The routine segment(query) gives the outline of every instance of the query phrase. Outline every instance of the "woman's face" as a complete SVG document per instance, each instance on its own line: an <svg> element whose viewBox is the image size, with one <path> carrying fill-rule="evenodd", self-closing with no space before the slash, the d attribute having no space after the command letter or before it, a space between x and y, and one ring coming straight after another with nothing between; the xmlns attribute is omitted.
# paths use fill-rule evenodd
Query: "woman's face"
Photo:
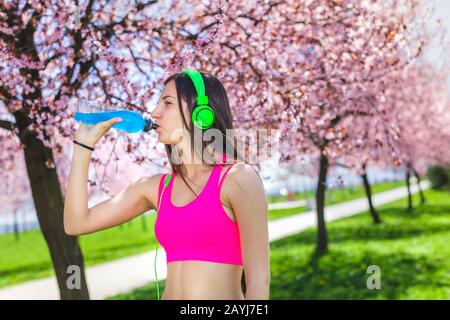
<svg viewBox="0 0 450 320"><path fill-rule="evenodd" d="M157 121L158 126L156 130L158 134L158 140L165 144L175 144L179 143L184 130L182 119L178 104L176 87L174 80L170 80L164 88L161 94L158 105L156 107L152 112L152 118ZM186 101L182 100L182 107L186 116L189 113ZM190 118L189 117L184 117L189 125Z"/></svg>

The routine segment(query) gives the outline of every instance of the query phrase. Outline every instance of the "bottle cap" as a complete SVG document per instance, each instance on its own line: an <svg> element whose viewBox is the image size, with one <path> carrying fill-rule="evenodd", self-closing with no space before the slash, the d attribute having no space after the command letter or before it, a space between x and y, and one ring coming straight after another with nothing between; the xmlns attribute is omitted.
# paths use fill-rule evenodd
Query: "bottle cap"
<svg viewBox="0 0 450 320"><path fill-rule="evenodd" d="M145 118L146 125L145 126L143 130L145 132L147 132L153 129L153 130L157 128L158 125L152 120L148 118Z"/></svg>

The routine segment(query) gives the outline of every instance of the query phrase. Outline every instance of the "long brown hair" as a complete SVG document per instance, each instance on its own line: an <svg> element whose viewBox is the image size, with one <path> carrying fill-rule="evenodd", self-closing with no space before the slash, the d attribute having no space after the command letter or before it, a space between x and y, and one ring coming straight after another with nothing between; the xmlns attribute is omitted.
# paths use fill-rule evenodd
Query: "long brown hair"
<svg viewBox="0 0 450 320"><path fill-rule="evenodd" d="M191 79L185 74L181 72L175 73L169 77L164 82L165 86L169 81L174 80L176 88L178 105L184 128L189 131L191 146L191 151L196 153L203 162L204 157L210 154L203 152L208 145L212 146L217 150L222 150L227 159L236 159L244 163L244 159L238 150L236 138L229 129L233 129L233 119L227 93L222 83L210 73L199 71L202 75L205 86L205 93L208 97L210 107L214 110L216 117L215 122L210 129L216 129L221 132L223 139L219 141L208 142L203 139L194 139L194 135L203 134L202 130L195 127L191 120L189 123L185 118L189 119L196 104L197 93ZM182 170L182 164L177 164L172 161L173 146L167 143L165 146L170 165L173 173L179 175L196 197L197 195L186 180ZM182 100L187 101L189 115L185 115L182 106ZM241 283L244 294L246 293L245 276L245 272L243 272ZM212 166L217 164L213 158L208 158L205 164ZM202 143L195 144L195 141L202 141Z"/></svg>

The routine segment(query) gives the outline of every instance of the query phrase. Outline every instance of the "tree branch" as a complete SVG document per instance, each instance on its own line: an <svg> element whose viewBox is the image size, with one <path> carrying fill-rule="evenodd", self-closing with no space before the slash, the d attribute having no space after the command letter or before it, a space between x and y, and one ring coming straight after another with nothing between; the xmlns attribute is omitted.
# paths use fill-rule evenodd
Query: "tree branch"
<svg viewBox="0 0 450 320"><path fill-rule="evenodd" d="M133 103L129 102L127 102L123 99L113 94L108 92L106 80L100 75L100 72L96 65L93 65L93 68L96 72L97 76L100 80L101 81L102 89L108 100L111 101L111 99L115 99L120 101L141 111L142 112L148 113L148 111L141 107Z"/></svg>
<svg viewBox="0 0 450 320"><path fill-rule="evenodd" d="M138 61L138 56L137 58L133 51L131 47L129 45L128 47L129 51L134 61L135 65L140 72L150 81L151 79L145 71L143 70Z"/></svg>
<svg viewBox="0 0 450 320"><path fill-rule="evenodd" d="M13 96L9 93L5 87L1 86L0 87L0 95L4 96L5 98L11 100L9 99L13 99Z"/></svg>
<svg viewBox="0 0 450 320"><path fill-rule="evenodd" d="M11 131L15 128L15 124L13 122L6 120L0 120L0 128L5 129Z"/></svg>

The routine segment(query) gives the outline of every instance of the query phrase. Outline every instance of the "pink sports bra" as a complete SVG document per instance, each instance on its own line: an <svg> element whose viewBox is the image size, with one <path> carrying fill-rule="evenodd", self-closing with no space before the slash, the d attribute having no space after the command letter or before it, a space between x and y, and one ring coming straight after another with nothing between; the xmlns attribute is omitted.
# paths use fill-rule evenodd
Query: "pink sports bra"
<svg viewBox="0 0 450 320"><path fill-rule="evenodd" d="M176 206L172 204L171 197L174 179L177 174L173 175L162 196L159 210L155 223L155 235L157 240L166 250L167 264L174 261L197 260L228 264L242 265L242 257L238 224L229 217L222 206L220 199L220 192L223 181L229 170L236 162L227 168L221 180L219 181L222 165L215 165L203 189L194 200L183 206ZM161 177L159 186L158 203L163 186L167 173Z"/></svg>

